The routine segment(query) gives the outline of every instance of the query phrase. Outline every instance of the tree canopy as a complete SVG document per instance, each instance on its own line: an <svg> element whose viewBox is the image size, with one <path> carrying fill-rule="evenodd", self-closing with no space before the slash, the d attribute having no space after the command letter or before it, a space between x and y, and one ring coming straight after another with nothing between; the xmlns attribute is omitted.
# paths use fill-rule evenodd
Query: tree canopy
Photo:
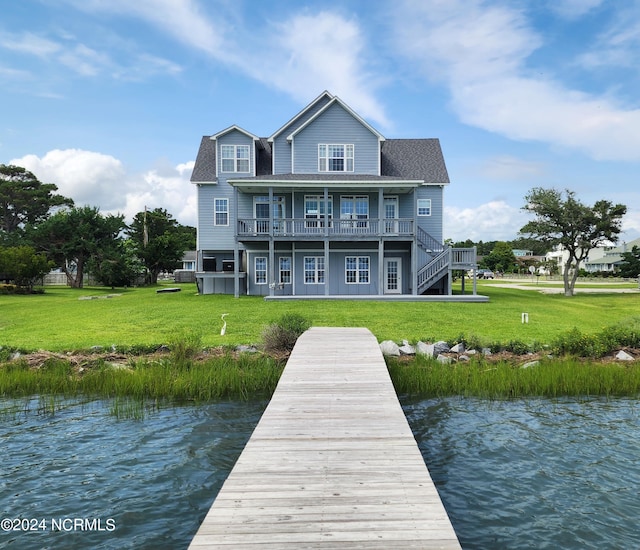
<svg viewBox="0 0 640 550"><path fill-rule="evenodd" d="M561 246L569 254L563 273L565 296L573 296L580 262L585 259L590 250L604 243L616 243L621 230L622 218L626 214L627 206L620 204L613 204L609 201L599 200L591 208L577 199L574 192L567 190L563 193L555 189L534 188L525 196L526 204L523 209L536 217L520 229L520 233L539 240L550 246Z"/></svg>
<svg viewBox="0 0 640 550"><path fill-rule="evenodd" d="M1 278L12 280L22 291L32 292L35 282L43 277L51 269L52 265L43 253L38 253L30 246L23 245L12 247L0 247L0 270Z"/></svg>
<svg viewBox="0 0 640 550"><path fill-rule="evenodd" d="M621 254L623 260L619 266L619 274L624 277L634 278L640 276L640 247L634 245L631 250Z"/></svg>
<svg viewBox="0 0 640 550"><path fill-rule="evenodd" d="M506 242L498 241L493 249L483 260L483 265L494 271L507 272L512 272L517 265L516 259L513 253L512 246Z"/></svg>
<svg viewBox="0 0 640 550"><path fill-rule="evenodd" d="M18 166L0 164L0 240L8 244L19 244L19 237L26 225L34 225L46 219L53 208L63 206L73 206L73 200L55 193L58 189L56 185L41 183L30 171Z"/></svg>
<svg viewBox="0 0 640 550"><path fill-rule="evenodd" d="M148 271L147 283L156 284L159 273L166 270L171 271L182 266L182 258L185 251L195 249L195 228L188 227L180 225L165 209L157 208L151 211L140 212L136 214L128 230L128 235L133 242L137 256L141 259Z"/></svg>
<svg viewBox="0 0 640 550"><path fill-rule="evenodd" d="M68 284L74 288L82 288L86 263L93 258L99 262L113 253L117 246L120 233L126 227L123 216L102 216L97 207L84 206L59 211L40 224L35 233L35 237L39 246L55 264L61 268L67 276Z"/></svg>

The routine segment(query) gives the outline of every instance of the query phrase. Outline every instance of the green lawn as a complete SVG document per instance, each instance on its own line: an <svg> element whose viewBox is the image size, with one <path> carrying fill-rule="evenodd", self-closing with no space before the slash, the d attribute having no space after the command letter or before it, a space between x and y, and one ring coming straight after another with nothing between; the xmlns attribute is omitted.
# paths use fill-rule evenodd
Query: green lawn
<svg viewBox="0 0 640 550"><path fill-rule="evenodd" d="M379 340L454 340L461 334L489 342L506 342L513 340L548 343L559 334L575 327L587 333L640 316L640 294L584 294L569 298L523 290L498 288L482 282L478 291L491 297L488 303L378 302L372 301L265 301L259 297L233 297L221 295L198 296L195 285L181 284L182 292L157 294L155 288L123 289L88 288L80 290L47 286L45 294L29 296L0 296L0 345L28 350L46 349L52 351L87 349L95 345L112 346L153 345L167 343L192 330L201 333L203 346L246 344L260 342L263 327L286 313L299 313L310 319L314 326L361 326L369 328ZM221 313L228 313L226 336L220 336ZM529 324L521 324L522 312L529 313ZM88 296L98 297L90 300L79 298Z"/></svg>

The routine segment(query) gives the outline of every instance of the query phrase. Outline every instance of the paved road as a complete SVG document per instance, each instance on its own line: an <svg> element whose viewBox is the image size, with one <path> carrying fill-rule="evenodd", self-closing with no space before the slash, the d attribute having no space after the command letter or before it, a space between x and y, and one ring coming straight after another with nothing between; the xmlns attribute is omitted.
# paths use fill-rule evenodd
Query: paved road
<svg viewBox="0 0 640 550"><path fill-rule="evenodd" d="M564 287L562 282L548 282L540 283L536 285L526 284L518 280L507 281L506 279L504 283L492 283L492 286L503 288L511 288L536 291L546 294L560 294L564 293ZM589 284L594 286L586 287L575 286L574 294L589 293L640 293L640 289L636 288L609 288L613 283L601 283L595 282ZM603 285L603 288L597 288L597 285Z"/></svg>

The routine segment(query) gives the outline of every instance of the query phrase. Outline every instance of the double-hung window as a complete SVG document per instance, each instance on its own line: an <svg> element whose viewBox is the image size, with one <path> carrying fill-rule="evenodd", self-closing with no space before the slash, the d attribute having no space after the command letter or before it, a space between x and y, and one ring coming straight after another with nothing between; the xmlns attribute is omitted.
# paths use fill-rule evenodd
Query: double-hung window
<svg viewBox="0 0 640 550"><path fill-rule="evenodd" d="M304 284L325 284L325 264L323 255L316 257L304 257Z"/></svg>
<svg viewBox="0 0 640 550"><path fill-rule="evenodd" d="M229 226L229 199L225 198L215 198L214 201L214 225L219 226Z"/></svg>
<svg viewBox="0 0 640 550"><path fill-rule="evenodd" d="M291 257L279 257L279 284L291 284L291 276L292 272L291 261Z"/></svg>
<svg viewBox="0 0 640 550"><path fill-rule="evenodd" d="M318 144L318 170L321 172L336 172L354 172L354 144Z"/></svg>
<svg viewBox="0 0 640 550"><path fill-rule="evenodd" d="M370 257L366 256L347 256L345 259L345 282L348 284L368 284L370 281Z"/></svg>
<svg viewBox="0 0 640 550"><path fill-rule="evenodd" d="M267 257L255 257L254 263L255 269L254 268L255 278L255 282L257 285L266 284L267 282Z"/></svg>
<svg viewBox="0 0 640 550"><path fill-rule="evenodd" d="M431 199L417 199L417 216L431 216Z"/></svg>
<svg viewBox="0 0 640 550"><path fill-rule="evenodd" d="M248 145L221 145L221 166L222 172L250 172L250 151Z"/></svg>

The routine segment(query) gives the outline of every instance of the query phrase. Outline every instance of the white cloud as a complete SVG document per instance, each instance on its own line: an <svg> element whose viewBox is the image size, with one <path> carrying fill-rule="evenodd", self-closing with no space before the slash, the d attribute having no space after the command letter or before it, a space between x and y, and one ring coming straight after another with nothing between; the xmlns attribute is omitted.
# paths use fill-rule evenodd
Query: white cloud
<svg viewBox="0 0 640 550"><path fill-rule="evenodd" d="M134 1L126 0L68 0L68 3L83 11L121 14L134 16L145 20L167 32L180 41L192 47L203 51L217 58L224 59L226 52L222 47L225 25L222 17L216 19L217 24L210 22L194 0L138 0Z"/></svg>
<svg viewBox="0 0 640 550"><path fill-rule="evenodd" d="M212 59L230 66L271 87L282 91L302 103L310 101L325 89L339 96L363 116L384 126L389 123L379 102L375 99L374 92L380 82L380 77L374 78L366 69L366 57L370 49L356 20L346 18L336 13L322 11L315 13L294 14L287 21L271 24L266 21L267 29L250 27L235 14L231 16L224 3L217 4L215 18L208 18L195 0L149 0L68 0L79 9L91 12L106 12L135 17L167 32L180 42L205 53Z"/></svg>
<svg viewBox="0 0 640 550"><path fill-rule="evenodd" d="M561 17L568 19L576 19L583 16L602 5L605 0L550 0L548 3L549 8L555 13Z"/></svg>
<svg viewBox="0 0 640 550"><path fill-rule="evenodd" d="M357 22L327 11L315 14L294 15L285 22L272 27L264 43L261 63L256 63L252 52L245 51L234 61L253 77L268 85L290 93L297 101L306 102L317 96L319 92L325 89L340 97L364 117L386 126L388 122L383 108L375 98L373 93L377 84L366 69L365 53L367 49L365 38Z"/></svg>
<svg viewBox="0 0 640 550"><path fill-rule="evenodd" d="M510 205L503 201L492 201L472 208L445 207L445 238L449 238L455 241L463 241L469 239L476 242L480 240L487 241L497 240L502 241L512 240L518 237L518 232L528 221L526 214L521 210Z"/></svg>
<svg viewBox="0 0 640 550"><path fill-rule="evenodd" d="M630 8L622 10L608 27L593 40L590 50L578 57L578 62L588 69L609 69L613 67L620 67L638 72L637 58L640 51L640 6L636 5L635 9Z"/></svg>
<svg viewBox="0 0 640 550"><path fill-rule="evenodd" d="M96 51L82 44L78 44L67 49L57 57L61 63L79 74L86 76L94 76L101 72L104 67L109 67L112 63L109 56Z"/></svg>
<svg viewBox="0 0 640 550"><path fill-rule="evenodd" d="M41 58L47 64L46 69L36 68L28 72L23 69L0 67L0 74L11 80L19 80L28 77L32 79L49 75L51 67L55 67L56 72L60 73L59 64L84 77L95 77L102 74L107 74L117 79L140 81L159 74L173 76L183 71L181 66L164 58L135 50L130 41L110 37L111 49L107 54L105 48L96 49L78 41L75 36L58 30L57 34L63 36L62 40L56 41L29 32L19 33L0 33L0 48ZM117 61L119 55L123 62Z"/></svg>
<svg viewBox="0 0 640 550"><path fill-rule="evenodd" d="M41 158L35 155L31 155L11 160L9 164L21 166L33 172L40 181L58 185L58 193L72 198L77 205L98 206L103 214L123 214L129 222L136 213L143 211L145 206L149 208L164 208L182 224L195 226L197 218L196 199L196 191L189 181L194 162L192 161L174 167L164 163L141 174L129 174L119 160L109 155L77 149L51 150Z"/></svg>
<svg viewBox="0 0 640 550"><path fill-rule="evenodd" d="M19 34L4 33L0 34L0 46L9 50L28 54L46 58L60 51L61 47L60 44L29 32Z"/></svg>
<svg viewBox="0 0 640 550"><path fill-rule="evenodd" d="M396 31L397 48L404 55L416 63L416 67L425 77L446 83L451 95L453 107L463 122L519 140L535 140L566 148L578 149L595 159L640 161L640 109L627 107L606 96L599 96L568 88L558 81L533 75L526 60L542 43L542 39L531 27L523 12L508 5L493 5L484 0L475 0L470 2L434 0L429 2L406 0L393 6L397 10Z"/></svg>

